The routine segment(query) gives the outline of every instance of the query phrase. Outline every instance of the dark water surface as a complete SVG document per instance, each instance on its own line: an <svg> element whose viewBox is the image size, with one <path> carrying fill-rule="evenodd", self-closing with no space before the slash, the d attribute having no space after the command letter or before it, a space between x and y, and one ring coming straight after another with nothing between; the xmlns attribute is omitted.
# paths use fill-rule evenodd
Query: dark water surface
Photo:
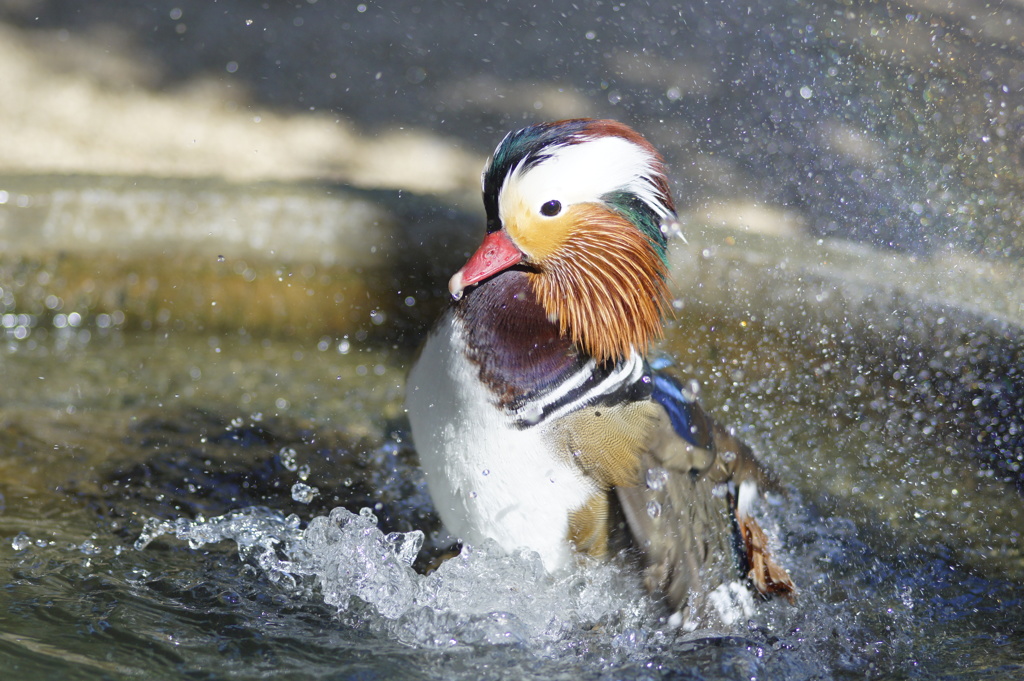
<svg viewBox="0 0 1024 681"><path fill-rule="evenodd" d="M670 632L627 576L605 567L548 579L529 556L504 557L483 549L455 559L427 578L408 567L420 539L419 568L446 547L406 439L400 393L407 352L331 341L257 340L243 336L141 335L66 329L7 344L0 359L0 667L20 678L519 678L738 679L761 678L1011 678L1024 673L1024 568L1019 533L1024 503L1014 487L970 457L970 445L943 431L941 409L917 402L907 418L898 417L917 399L906 383L886 381L884 404L850 398L837 410L834 388L847 379L821 358L842 359L745 324L718 326L687 312L677 322L664 348L680 359L675 368L702 381L705 399L719 419L736 424L792 487L789 498L772 500L765 510L781 541L778 552L801 586L798 604L767 603L728 637ZM316 525L318 541L302 529Z"/></svg>

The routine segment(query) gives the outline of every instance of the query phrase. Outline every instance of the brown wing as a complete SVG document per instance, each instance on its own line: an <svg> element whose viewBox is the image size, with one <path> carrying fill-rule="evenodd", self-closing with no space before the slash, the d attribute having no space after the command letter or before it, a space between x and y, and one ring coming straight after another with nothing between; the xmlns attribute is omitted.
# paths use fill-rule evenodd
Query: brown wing
<svg viewBox="0 0 1024 681"><path fill-rule="evenodd" d="M751 501L740 497L760 489L778 489L778 484L745 443L715 424L695 402L688 406L693 438L700 446L689 443L677 434L665 409L652 399L588 408L564 416L550 435L553 446L594 482L597 489L585 505L570 515L569 537L580 551L596 556L606 556L610 549L630 544L641 552L646 587L653 593L663 595L671 607L686 615L706 612L706 595L720 584L741 577L740 565L748 566L748 577L761 594L794 592L789 575L771 559L764 533L747 511Z"/></svg>
<svg viewBox="0 0 1024 681"><path fill-rule="evenodd" d="M663 594L670 606L685 616L703 616L707 611L706 595L720 584L740 577L739 565L749 566L748 576L760 594L795 592L788 574L771 559L764 533L749 513L750 499L739 503L741 494L756 494L756 485L769 489L779 487L767 470L759 463L748 446L712 422L697 404L690 406L693 437L701 446L691 444L676 434L667 415L662 409L654 429L649 448L639 459L645 479L641 485L614 489L634 543L643 554L646 586L653 592Z"/></svg>
<svg viewBox="0 0 1024 681"><path fill-rule="evenodd" d="M749 490L748 494L754 494L759 490L783 492L775 476L758 461L750 447L717 424L712 424L712 437L716 463L712 468L712 477L733 483L738 495L731 500L746 559L747 575L759 593L766 595L784 595L791 599L795 598L796 588L787 571L773 560L769 550L767 537L750 512L750 504L741 499L744 483L754 482L758 487Z"/></svg>

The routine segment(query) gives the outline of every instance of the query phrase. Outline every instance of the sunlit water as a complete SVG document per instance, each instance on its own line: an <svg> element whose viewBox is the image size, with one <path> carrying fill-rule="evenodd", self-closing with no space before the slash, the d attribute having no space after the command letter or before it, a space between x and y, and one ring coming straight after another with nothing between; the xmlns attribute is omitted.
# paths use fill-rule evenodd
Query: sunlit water
<svg viewBox="0 0 1024 681"><path fill-rule="evenodd" d="M798 601L761 603L753 617L727 632L674 632L629 574L612 565L583 565L565 574L546 576L534 555L503 555L489 547L473 547L425 576L426 563L437 560L450 541L439 528L406 437L400 402L405 350L360 347L341 340L265 341L245 337L143 336L74 331L7 345L0 360L0 601L0 667L22 678L500 678L572 679L928 678L1011 678L1024 671L1024 578L1018 530L1024 504L1015 490L972 463L965 443L928 429L932 413L894 425L892 416L915 398L904 386L888 384L886 405L836 407L837 377L822 369L829 353L795 351L782 340L747 327L714 328L689 317L680 320L666 345L680 370L704 382L704 398L719 419L736 425L792 487L790 497L770 499L762 509L779 539L778 554L800 585Z"/></svg>

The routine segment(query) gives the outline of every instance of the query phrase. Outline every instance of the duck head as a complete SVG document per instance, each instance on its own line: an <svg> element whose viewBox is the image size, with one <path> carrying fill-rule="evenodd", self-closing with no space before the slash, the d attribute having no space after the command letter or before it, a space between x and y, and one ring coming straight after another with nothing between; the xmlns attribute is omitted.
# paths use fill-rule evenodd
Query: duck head
<svg viewBox="0 0 1024 681"><path fill-rule="evenodd" d="M487 234L481 246L450 280L448 289L458 300L468 288L512 267L526 270L532 290L550 320L559 326L560 332L599 362L615 361L638 349L642 353L653 339L661 335L663 314L667 308L666 228L676 216L661 156L642 136L624 124L609 120L575 119L534 125L507 135L498 146L483 172L483 196L487 218Z"/></svg>

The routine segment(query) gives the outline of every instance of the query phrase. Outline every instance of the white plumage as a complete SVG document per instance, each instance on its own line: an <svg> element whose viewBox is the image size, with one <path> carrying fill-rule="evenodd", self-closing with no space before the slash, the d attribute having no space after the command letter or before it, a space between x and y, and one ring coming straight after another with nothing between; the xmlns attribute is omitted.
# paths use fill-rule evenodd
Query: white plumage
<svg viewBox="0 0 1024 681"><path fill-rule="evenodd" d="M547 441L548 427L516 428L509 414L494 404L494 397L480 381L477 370L464 355L464 335L458 318L449 314L427 340L409 376L406 403L420 458L435 507L448 531L466 544L479 544L491 538L507 551L527 547L538 553L549 572L567 565L572 552L567 537L569 515L600 488L570 463L550 457Z"/></svg>

